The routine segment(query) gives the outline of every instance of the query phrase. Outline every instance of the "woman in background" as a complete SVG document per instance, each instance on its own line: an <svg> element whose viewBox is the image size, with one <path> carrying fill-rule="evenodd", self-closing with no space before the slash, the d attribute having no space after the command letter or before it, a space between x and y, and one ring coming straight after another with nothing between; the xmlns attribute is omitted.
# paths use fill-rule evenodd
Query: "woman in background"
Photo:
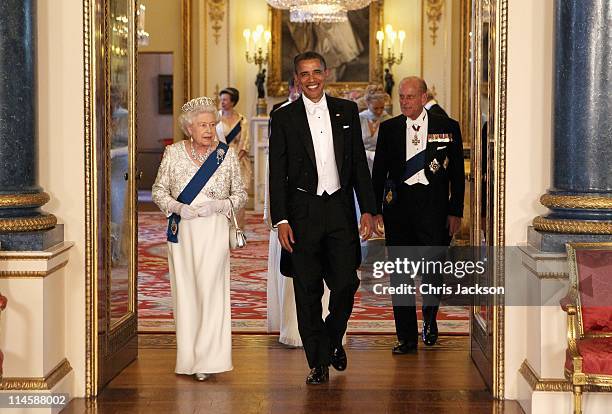
<svg viewBox="0 0 612 414"><path fill-rule="evenodd" d="M217 134L220 140L225 143L237 153L243 181L247 190L250 188L252 177L252 170L251 161L249 156L250 148L250 142L248 121L245 116L234 109L239 100L239 92L236 88L228 87L219 92L220 107L221 105L220 115L221 119L217 126ZM236 214L239 226L244 229L245 215L244 209L236 210Z"/></svg>
<svg viewBox="0 0 612 414"><path fill-rule="evenodd" d="M183 105L179 120L182 131L191 138L166 147L152 191L153 200L169 219L168 232L168 259L176 330L177 352L175 373L193 375L198 381L205 381L211 374L232 370L231 347L230 261L229 248L229 219L232 208L241 208L246 204L247 195L242 180L237 156L233 148L219 142L215 129L219 118L214 99L201 96Z"/></svg>
<svg viewBox="0 0 612 414"><path fill-rule="evenodd" d="M374 85L368 85L364 98L368 108L359 114L365 151L369 169L371 175L372 171L380 124L391 117L384 109L386 101L390 98L381 85ZM363 262L369 264L384 257L384 240L371 239L367 241L361 241L361 247ZM360 217L360 211L356 202L357 217Z"/></svg>
<svg viewBox="0 0 612 414"><path fill-rule="evenodd" d="M388 96L380 85L370 85L366 88L365 99L368 108L359 114L362 132L362 136L369 168L371 174L377 142L380 123L392 117L385 111L385 103Z"/></svg>

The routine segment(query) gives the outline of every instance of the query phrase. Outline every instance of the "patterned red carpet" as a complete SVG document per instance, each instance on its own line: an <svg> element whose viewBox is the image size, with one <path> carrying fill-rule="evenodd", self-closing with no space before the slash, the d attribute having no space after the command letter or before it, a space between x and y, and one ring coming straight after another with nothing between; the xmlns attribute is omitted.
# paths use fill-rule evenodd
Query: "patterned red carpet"
<svg viewBox="0 0 612 414"><path fill-rule="evenodd" d="M155 332L165 332L174 330L165 238L166 221L162 213L156 212L139 212L139 240L138 247L139 261L138 268L139 331ZM246 228L248 243L247 248L231 251L231 282L232 324L235 332L266 332L266 295L268 236L269 232L262 220L260 213L248 212ZM394 326L390 302L368 293L364 287L368 285L368 281L362 281L362 286L357 294L353 313L349 325L349 332L382 333L394 333ZM469 331L468 320L468 307L443 307L438 314L440 333L465 334Z"/></svg>

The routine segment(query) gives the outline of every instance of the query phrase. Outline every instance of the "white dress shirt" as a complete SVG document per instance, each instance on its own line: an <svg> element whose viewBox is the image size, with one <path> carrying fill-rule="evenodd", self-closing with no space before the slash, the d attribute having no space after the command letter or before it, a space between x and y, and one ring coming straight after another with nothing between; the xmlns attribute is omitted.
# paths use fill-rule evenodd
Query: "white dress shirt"
<svg viewBox="0 0 612 414"><path fill-rule="evenodd" d="M333 142L333 136L329 112L325 94L316 104L303 95L303 99L306 111L308 123L312 137L315 154L316 165L318 178L317 195L321 195L325 192L330 195L340 189L340 182L335 157Z"/></svg>
<svg viewBox="0 0 612 414"><path fill-rule="evenodd" d="M406 125L406 160L407 160L426 149L427 141L428 121L427 112L424 108L415 121L408 117L407 116ZM428 185L429 183L426 177L423 168L405 181L406 184L411 185L418 183ZM412 142L416 134L418 141L416 145Z"/></svg>

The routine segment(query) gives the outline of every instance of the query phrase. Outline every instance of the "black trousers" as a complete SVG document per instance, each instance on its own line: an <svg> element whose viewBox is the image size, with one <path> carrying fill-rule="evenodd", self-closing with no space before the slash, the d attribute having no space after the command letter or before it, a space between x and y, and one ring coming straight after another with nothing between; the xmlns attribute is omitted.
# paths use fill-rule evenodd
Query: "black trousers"
<svg viewBox="0 0 612 414"><path fill-rule="evenodd" d="M360 283L356 273L359 245L358 233L354 217L349 214L351 207L340 191L330 196L315 196L305 193L295 195L290 206L291 224L294 234L295 242L291 256L297 313L298 327L310 368L321 365L329 366L331 348L341 344L354 303L354 296ZM323 279L330 289L329 314L323 321L322 312Z"/></svg>
<svg viewBox="0 0 612 414"><path fill-rule="evenodd" d="M390 255L389 260L394 260L408 250L408 246L448 246L451 238L448 234L447 221L447 205L431 187L420 184L409 186L402 183L397 190L398 199L393 206L385 208L383 214L385 227L386 241ZM393 310L398 340L402 340L412 343L418 343L418 334L416 303L416 296L406 297L392 296ZM430 322L436 321L439 295L432 295L423 298L423 319ZM427 260L443 260L443 249L434 249L428 254L426 249L415 249L418 253L419 258ZM438 287L442 282L441 275L427 275L428 279L423 281ZM391 286L397 286L410 280L404 276L391 275Z"/></svg>

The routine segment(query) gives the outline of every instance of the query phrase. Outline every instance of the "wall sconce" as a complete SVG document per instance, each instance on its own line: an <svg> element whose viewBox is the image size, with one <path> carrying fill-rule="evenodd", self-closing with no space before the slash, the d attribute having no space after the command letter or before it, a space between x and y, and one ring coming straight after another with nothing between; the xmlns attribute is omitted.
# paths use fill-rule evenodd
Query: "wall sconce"
<svg viewBox="0 0 612 414"><path fill-rule="evenodd" d="M259 24L252 32L249 28L243 30L243 37L245 38L246 48L245 56L247 63L254 63L258 68L255 84L257 88L257 98L256 116L265 116L267 113L267 103L265 99L265 85L266 69L262 67L268 64L269 52L269 45L271 38L271 32L264 29L263 25Z"/></svg>
<svg viewBox="0 0 612 414"><path fill-rule="evenodd" d="M146 5L139 4L137 11L137 30L138 46L149 46L149 39L150 35L145 29L145 23Z"/></svg>
<svg viewBox="0 0 612 414"><path fill-rule="evenodd" d="M376 34L376 38L378 46L378 57L382 63L382 67L387 66L384 77L385 90L391 97L392 88L394 84L393 78L391 70L394 65L399 65L403 59L403 47L406 36L406 32L403 30L395 31L391 24L386 24L384 32L380 29Z"/></svg>

